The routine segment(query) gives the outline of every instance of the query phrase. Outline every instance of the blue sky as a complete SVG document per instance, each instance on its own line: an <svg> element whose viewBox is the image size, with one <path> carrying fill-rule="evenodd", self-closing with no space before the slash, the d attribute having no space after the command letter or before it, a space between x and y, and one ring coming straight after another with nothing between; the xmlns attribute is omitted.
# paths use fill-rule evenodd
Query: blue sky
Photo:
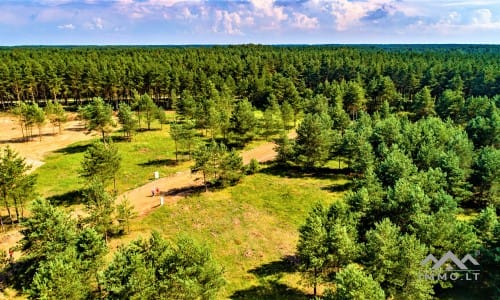
<svg viewBox="0 0 500 300"><path fill-rule="evenodd" d="M273 44L296 43L300 44L339 43L477 43L500 44L500 0L494 0L78 0L0 0L0 45L26 45L91 44L107 45L120 44L231 44L252 43Z"/></svg>

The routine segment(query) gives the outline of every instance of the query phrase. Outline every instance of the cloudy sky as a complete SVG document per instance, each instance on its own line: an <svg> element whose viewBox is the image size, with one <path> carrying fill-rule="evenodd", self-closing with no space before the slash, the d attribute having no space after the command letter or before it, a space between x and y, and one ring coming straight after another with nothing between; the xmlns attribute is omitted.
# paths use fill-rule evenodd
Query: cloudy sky
<svg viewBox="0 0 500 300"><path fill-rule="evenodd" d="M500 44L500 0L494 0L78 0L0 0L0 45L111 44L225 44L255 43L270 44L365 43L479 43Z"/></svg>

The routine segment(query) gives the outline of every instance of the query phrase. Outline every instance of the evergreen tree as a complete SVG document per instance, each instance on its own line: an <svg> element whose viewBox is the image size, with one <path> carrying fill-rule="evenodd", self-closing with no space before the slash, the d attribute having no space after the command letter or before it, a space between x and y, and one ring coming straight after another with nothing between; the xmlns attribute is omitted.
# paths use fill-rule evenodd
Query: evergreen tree
<svg viewBox="0 0 500 300"><path fill-rule="evenodd" d="M324 298L326 300L357 300L359 299L382 300L386 299L384 291L376 281L372 277L361 270L360 267L354 264L350 264L335 275L335 279L336 287L335 291L328 290Z"/></svg>
<svg viewBox="0 0 500 300"><path fill-rule="evenodd" d="M35 191L36 177L34 174L27 174L31 167L32 166L27 165L24 159L19 157L17 153L8 146L7 147L0 149L0 197L8 214L11 224L15 221L11 209L12 205L14 207L17 221L19 222L23 216L24 206L25 201L36 195ZM0 215L0 224L3 230L4 227L4 222L2 217Z"/></svg>
<svg viewBox="0 0 500 300"><path fill-rule="evenodd" d="M105 144L106 141L106 134L110 132L112 127L115 127L116 125L112 117L112 110L111 106L107 104L100 98L94 98L91 103L81 108L79 112L81 116L87 123L87 129L90 131L95 130L100 131L102 135L102 139Z"/></svg>
<svg viewBox="0 0 500 300"><path fill-rule="evenodd" d="M431 95L429 88L425 86L416 94L413 100L413 110L417 118L423 118L435 115L435 109L434 111L435 101Z"/></svg>
<svg viewBox="0 0 500 300"><path fill-rule="evenodd" d="M90 181L98 181L105 185L107 184L109 180L113 179L114 184L114 188L116 191L116 174L120 168L121 158L118 152L116 145L110 143L106 144L99 142L95 142L86 150L81 166L80 175Z"/></svg>
<svg viewBox="0 0 500 300"><path fill-rule="evenodd" d="M90 295L91 287L85 279L84 273L80 270L80 266L74 250L70 248L52 259L42 262L38 268L29 289L30 296L35 299L87 299Z"/></svg>
<svg viewBox="0 0 500 300"><path fill-rule="evenodd" d="M132 135L134 134L138 127L138 122L135 118L132 111L130 106L125 103L120 103L118 111L118 116L119 122L122 126L122 128L125 138L129 141L133 140L132 139Z"/></svg>
<svg viewBox="0 0 500 300"><path fill-rule="evenodd" d="M83 197L89 214L85 222L89 224L98 232L104 236L105 240L108 241L108 236L113 233L114 225L113 213L115 210L115 197L106 192L102 183L94 180L91 180L83 193Z"/></svg>
<svg viewBox="0 0 500 300"><path fill-rule="evenodd" d="M331 124L328 115L324 114L322 115L306 115L304 119L298 128L296 141L294 146L294 150L297 160L306 167L312 167L318 165L323 165L329 157L332 142L331 139Z"/></svg>
<svg viewBox="0 0 500 300"><path fill-rule="evenodd" d="M214 299L217 295L218 291L224 284L221 268L216 264L207 248L199 245L186 238L179 239L176 244L165 241L157 232L153 232L149 240L145 241L138 240L118 250L111 263L102 274L103 289L107 292L109 299L192 299Z"/></svg>
<svg viewBox="0 0 500 300"><path fill-rule="evenodd" d="M299 269L304 273L306 279L313 287L313 295L317 296L317 286L325 277L328 264L329 248L327 244L328 239L327 224L327 211L319 204L314 206L312 210L307 217L304 225L299 228L299 241L297 247L297 251L300 261Z"/></svg>
<svg viewBox="0 0 500 300"><path fill-rule="evenodd" d="M238 139L244 142L253 138L255 128L257 124L257 120L254 114L254 110L251 104L247 99L243 99L237 103L232 116L231 121L231 131L237 135Z"/></svg>
<svg viewBox="0 0 500 300"><path fill-rule="evenodd" d="M58 102L48 101L46 106L45 109L45 113L53 127L57 126L59 130L59 134L61 134L63 125L68 119L68 117L62 105Z"/></svg>

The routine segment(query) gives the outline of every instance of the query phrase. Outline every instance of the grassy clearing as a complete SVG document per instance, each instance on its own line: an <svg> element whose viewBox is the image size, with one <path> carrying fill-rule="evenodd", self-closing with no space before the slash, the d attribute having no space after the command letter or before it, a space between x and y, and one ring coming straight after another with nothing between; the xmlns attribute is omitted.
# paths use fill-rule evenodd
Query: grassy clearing
<svg viewBox="0 0 500 300"><path fill-rule="evenodd" d="M115 143L118 147L122 157L122 161L121 168L116 178L118 192L121 193L127 190L144 184L153 179L153 171L159 171L162 177L167 176L181 170L188 168L190 163L185 162L177 164L175 162L174 142L170 138L168 134L168 126L163 126L162 131L160 129L142 132L135 135L132 142L117 141ZM45 197L49 197L57 195L60 197L73 193L81 188L83 181L78 175L78 171L85 152L87 148L94 141L78 142L50 154L45 157L45 164L40 167L35 172L38 176L38 192ZM118 132L113 136L119 136Z"/></svg>
<svg viewBox="0 0 500 300"><path fill-rule="evenodd" d="M282 258L293 255L298 238L298 228L303 222L313 204L319 202L327 204L340 199L342 192L330 193L329 188L332 184L343 185L347 180L343 178L281 178L271 174L260 173L245 178L239 185L224 190L193 195L173 205L162 207L143 219L132 225L133 233L125 239L130 240L140 236L145 237L152 230L158 230L170 239L180 235L187 235L208 245L216 258L225 268L227 284L221 296L225 298L250 299L306 299L310 291L299 284L300 276L293 269L292 264Z"/></svg>

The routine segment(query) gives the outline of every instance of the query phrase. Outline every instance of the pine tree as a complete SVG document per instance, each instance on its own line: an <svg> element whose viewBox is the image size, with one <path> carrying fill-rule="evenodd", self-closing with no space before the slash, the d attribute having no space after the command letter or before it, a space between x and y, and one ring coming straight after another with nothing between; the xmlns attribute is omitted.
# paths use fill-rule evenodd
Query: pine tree
<svg viewBox="0 0 500 300"><path fill-rule="evenodd" d="M112 110L111 106L107 104L100 98L94 98L92 102L79 110L79 112L82 117L87 123L87 129L90 131L95 130L100 131L102 135L102 139L105 144L106 141L106 134L110 132L112 127L115 127L116 125L112 117Z"/></svg>
<svg viewBox="0 0 500 300"><path fill-rule="evenodd" d="M349 264L349 265L336 274L335 281L336 286L335 291L327 291L324 300L357 300L359 299L382 300L386 299L384 291L377 282L373 279L371 275L367 275L360 267L354 264Z"/></svg>
<svg viewBox="0 0 500 300"><path fill-rule="evenodd" d="M312 167L324 164L329 157L332 143L331 124L328 115L325 114L321 115L306 115L304 119L298 128L296 142L294 146L294 150L297 160L306 167Z"/></svg>

